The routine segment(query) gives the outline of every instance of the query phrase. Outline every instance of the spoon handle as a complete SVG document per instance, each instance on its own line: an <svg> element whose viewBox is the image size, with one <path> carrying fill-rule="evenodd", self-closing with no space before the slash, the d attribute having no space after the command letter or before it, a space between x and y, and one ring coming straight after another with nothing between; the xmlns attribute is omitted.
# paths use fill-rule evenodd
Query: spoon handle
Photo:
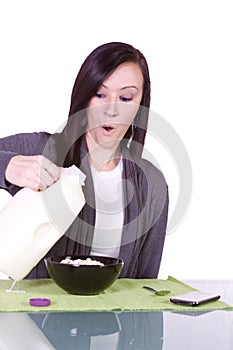
<svg viewBox="0 0 233 350"><path fill-rule="evenodd" d="M143 288L147 289L155 293L157 293L157 289L156 291L154 288L147 286L143 286Z"/></svg>

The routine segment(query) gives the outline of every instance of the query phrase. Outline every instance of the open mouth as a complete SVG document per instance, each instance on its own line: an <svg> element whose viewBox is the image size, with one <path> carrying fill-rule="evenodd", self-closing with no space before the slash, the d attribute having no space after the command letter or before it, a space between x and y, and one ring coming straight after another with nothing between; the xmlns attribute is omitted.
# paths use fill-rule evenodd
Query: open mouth
<svg viewBox="0 0 233 350"><path fill-rule="evenodd" d="M108 132L109 132L114 129L112 126L110 126L104 125L103 128L105 130Z"/></svg>
<svg viewBox="0 0 233 350"><path fill-rule="evenodd" d="M109 131L113 129L112 127L104 126L103 128L107 131Z"/></svg>

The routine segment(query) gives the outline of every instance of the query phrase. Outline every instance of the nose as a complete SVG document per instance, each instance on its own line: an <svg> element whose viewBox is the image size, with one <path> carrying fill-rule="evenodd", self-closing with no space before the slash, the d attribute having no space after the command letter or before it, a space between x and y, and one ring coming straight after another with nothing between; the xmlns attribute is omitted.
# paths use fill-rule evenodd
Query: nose
<svg viewBox="0 0 233 350"><path fill-rule="evenodd" d="M118 107L116 102L110 102L112 103L107 103L105 107L105 115L108 117L116 117L118 114Z"/></svg>

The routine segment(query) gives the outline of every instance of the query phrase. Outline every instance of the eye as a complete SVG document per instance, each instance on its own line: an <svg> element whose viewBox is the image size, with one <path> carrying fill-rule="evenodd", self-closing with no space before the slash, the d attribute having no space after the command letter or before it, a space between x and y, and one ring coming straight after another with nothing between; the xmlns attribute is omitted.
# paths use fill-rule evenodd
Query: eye
<svg viewBox="0 0 233 350"><path fill-rule="evenodd" d="M124 102L128 102L133 100L131 99L133 98L129 97L120 96L120 100Z"/></svg>
<svg viewBox="0 0 233 350"><path fill-rule="evenodd" d="M95 96L98 98L100 98L100 99L105 97L105 95L103 93L97 92Z"/></svg>

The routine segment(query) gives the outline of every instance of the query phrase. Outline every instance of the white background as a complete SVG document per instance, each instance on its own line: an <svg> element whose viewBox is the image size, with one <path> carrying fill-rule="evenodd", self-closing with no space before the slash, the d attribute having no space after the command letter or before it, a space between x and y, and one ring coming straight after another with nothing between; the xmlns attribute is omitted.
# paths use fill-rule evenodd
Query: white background
<svg viewBox="0 0 233 350"><path fill-rule="evenodd" d="M233 51L232 47L233 17L231 2L226 0L216 1L199 0L193 1L178 0L156 1L130 1L120 0L113 2L108 0L92 1L64 1L46 0L36 1L0 1L0 28L1 42L0 69L0 115L1 121L0 138L14 133L45 130L51 132L55 131L67 118L71 92L76 75L85 57L98 45L111 41L123 41L131 44L140 49L147 58L150 69L152 88L152 100L151 109L160 115L174 128L184 143L192 163L193 179L192 199L183 220L176 230L167 235L159 278L164 278L171 275L177 278L218 278L231 279L233 275L232 240L232 220L233 214L232 197L233 189L232 154L233 146L231 121L233 117ZM174 163L164 147L155 143L153 150L167 179L170 190L170 215L175 205L179 189L179 181ZM0 202L2 206L9 198L6 192L1 191Z"/></svg>

